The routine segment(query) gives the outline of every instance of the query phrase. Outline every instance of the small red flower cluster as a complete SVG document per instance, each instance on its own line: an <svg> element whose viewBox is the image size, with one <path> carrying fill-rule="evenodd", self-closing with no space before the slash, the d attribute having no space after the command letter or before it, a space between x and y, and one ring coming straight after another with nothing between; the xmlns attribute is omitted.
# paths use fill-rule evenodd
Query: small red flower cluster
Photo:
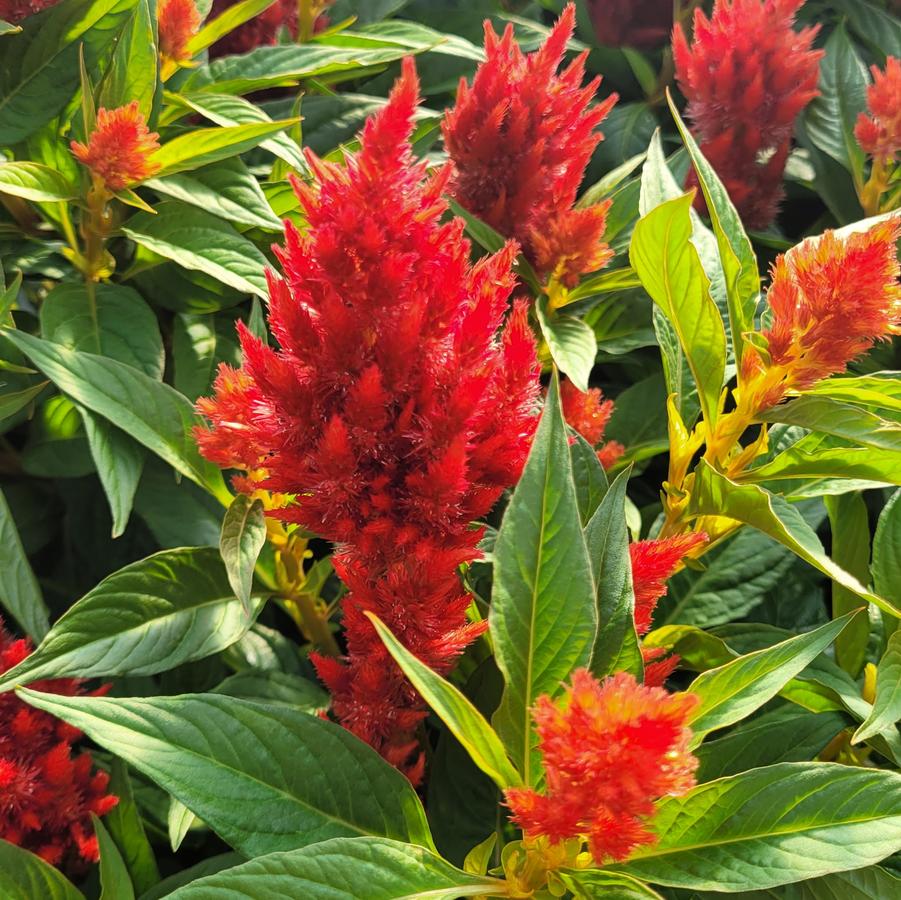
<svg viewBox="0 0 901 900"><path fill-rule="evenodd" d="M861 147L870 157L886 162L895 160L901 152L901 75L901 60L894 57L888 57L884 71L880 71L877 66L872 67L873 82L868 89L868 114L860 113L855 129L855 135Z"/></svg>
<svg viewBox="0 0 901 900"><path fill-rule="evenodd" d="M71 142L72 152L108 190L115 192L132 186L153 176L160 166L149 157L159 148L157 134L149 131L137 101L112 110L98 109L94 130L89 137L87 145L76 141Z"/></svg>
<svg viewBox="0 0 901 900"><path fill-rule="evenodd" d="M602 239L609 202L585 208L573 208L577 192L592 153L603 136L596 129L617 100L614 94L595 106L589 106L601 81L598 77L582 88L585 53L557 75L575 20L575 8L568 5L543 46L533 54L525 56L514 39L511 24L500 39L485 21L485 61L477 70L471 87L462 79L454 108L447 111L443 125L445 146L456 167L450 193L460 205L506 237L513 237L541 276L550 275L569 287L577 282L580 274L602 268L614 254Z"/></svg>
<svg viewBox="0 0 901 900"><path fill-rule="evenodd" d="M673 24L674 0L587 0L588 11L598 42L604 45L617 47L628 46L644 49L658 48L665 43Z"/></svg>
<svg viewBox="0 0 901 900"><path fill-rule="evenodd" d="M457 567L478 557L479 530L470 527L521 473L534 429L538 387L536 354L523 303L517 303L499 337L514 279L515 244L472 266L461 219L442 222L449 168L427 179L425 165L414 160L409 142L419 87L412 60L408 60L386 106L365 124L359 152L339 167L308 156L316 179L310 187L294 182L309 224L303 235L288 224L286 249L279 251L286 278L270 275L270 324L282 350L274 351L242 329L244 365L240 372L223 367L216 382L216 397L197 404L213 425L197 435L203 453L219 465L247 470L243 485L295 496L293 505L271 512L337 543L334 566L350 590L343 604L347 660L317 658L317 668L332 692L334 712L342 723L417 780L423 770L414 730L425 714L421 700L392 661L363 611L373 610L419 659L443 674L484 626L466 624L470 596L462 589Z"/></svg>
<svg viewBox="0 0 901 900"><path fill-rule="evenodd" d="M790 149L795 118L817 94L818 64L823 52L811 49L818 27L793 30L794 17L804 0L717 0L710 20L700 8L695 11L693 43L690 47L681 25L673 31L673 51L679 85L689 101L688 112L701 143L701 150L717 172L745 223L752 228L766 228L774 221L782 195L782 177Z"/></svg>
<svg viewBox="0 0 901 900"><path fill-rule="evenodd" d="M86 751L72 757L72 744L82 735L78 730L44 712L29 707L12 692L0 693L0 838L34 852L49 863L75 871L100 857L89 814L103 816L117 804L118 798L106 793L108 778L105 772L92 772L92 758ZM7 671L29 655L32 645L25 639L15 640L4 628L0 618L0 673ZM30 687L42 691L68 696L84 693L77 679L34 682Z"/></svg>
<svg viewBox="0 0 901 900"><path fill-rule="evenodd" d="M767 357L749 342L742 360L743 391L752 393L754 399L745 403L757 411L777 404L789 390L806 388L824 378L844 371L849 362L872 347L875 341L901 331L901 286L897 281L901 273L895 244L901 236L901 215L890 220L879 222L867 231L853 233L842 239L831 231L805 241L776 260L767 297L772 314L772 325L762 333L767 342Z"/></svg>
<svg viewBox="0 0 901 900"><path fill-rule="evenodd" d="M202 18L193 0L158 0L157 8L158 16L159 51L163 58L179 63L187 61L192 55L188 49L189 42L199 29Z"/></svg>
<svg viewBox="0 0 901 900"><path fill-rule="evenodd" d="M642 638L651 629L654 611L659 601L667 592L666 582L674 573L681 560L706 543L707 534L698 532L661 539L656 539L634 542L629 545L635 603L634 616L636 632ZM666 648L643 648L642 653L645 665L644 679L645 685L662 686L678 665L680 657L675 654L667 655Z"/></svg>
<svg viewBox="0 0 901 900"><path fill-rule="evenodd" d="M698 700L691 694L668 694L664 689L638 684L632 676L622 672L600 683L584 668L573 673L572 685L557 703L545 695L539 698L533 711L546 773L546 788L543 794L529 788L512 788L504 792L516 824L524 830L526 841L542 836L554 844L573 838L585 839L595 863L625 859L638 846L655 841L647 822L655 813L655 801L667 795L680 795L693 787L697 760L689 751L691 733L686 723Z"/></svg>
<svg viewBox="0 0 901 900"><path fill-rule="evenodd" d="M562 381L561 386L561 400L564 419L568 424L596 449L598 458L605 469L610 468L625 452L623 445L615 441L603 442L605 430L614 409L613 401L604 399L600 389L592 388L583 393L571 381Z"/></svg>
<svg viewBox="0 0 901 900"><path fill-rule="evenodd" d="M61 0L0 0L0 19L13 24L17 24L28 17L58 4Z"/></svg>
<svg viewBox="0 0 901 900"><path fill-rule="evenodd" d="M214 44L209 54L213 57L245 53L258 47L277 44L281 30L285 28L292 38L296 38L298 27L298 0L276 0L273 4L258 15L239 26ZM240 0L212 0L211 17L218 16Z"/></svg>

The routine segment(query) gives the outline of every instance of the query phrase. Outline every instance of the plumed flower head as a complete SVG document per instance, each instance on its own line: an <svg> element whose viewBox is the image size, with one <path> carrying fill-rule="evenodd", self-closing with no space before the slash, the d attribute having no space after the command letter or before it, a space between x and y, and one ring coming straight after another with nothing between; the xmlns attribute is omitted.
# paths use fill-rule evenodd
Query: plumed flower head
<svg viewBox="0 0 901 900"><path fill-rule="evenodd" d="M296 38L298 27L298 0L275 0L275 2L256 16L236 28L214 44L211 50L211 56L215 57L249 52L257 47L274 45L278 43L280 33L284 29L292 38ZM212 0L211 17L218 16L240 0Z"/></svg>
<svg viewBox="0 0 901 900"><path fill-rule="evenodd" d="M179 63L187 61L192 55L188 48L188 44L199 28L202 20L199 12L193 0L158 0L158 25L160 54L166 59Z"/></svg>
<svg viewBox="0 0 901 900"><path fill-rule="evenodd" d="M574 671L571 685L560 700L554 701L545 695L539 698L533 711L546 773L546 788L542 794L528 788L508 789L505 796L516 824L523 829L527 841L542 836L554 844L574 837L585 840L596 863L624 859L638 846L655 841L650 825L657 799L684 793L694 786L695 757L689 752L691 733L686 723L698 700L691 694L669 694L665 690L638 684L630 674L621 673L599 683L586 669Z"/></svg>
<svg viewBox="0 0 901 900"><path fill-rule="evenodd" d="M455 200L504 236L515 238L541 275L553 275L565 284L576 284L580 273L601 268L613 254L602 240L608 204L574 210L573 206L587 163L602 136L597 129L617 99L615 95L594 106L590 105L601 79L595 79L583 87L585 53L557 73L575 22L575 8L569 4L543 46L533 54L524 55L514 38L511 24L500 39L486 21L485 28L486 61L477 69L471 86L461 80L455 107L446 113L443 128L445 144L456 169L450 188Z"/></svg>
<svg viewBox="0 0 901 900"><path fill-rule="evenodd" d="M566 422L590 444L597 449L598 457L605 469L610 467L621 457L626 449L616 441L604 442L604 432L614 410L613 400L604 400L600 389L592 388L585 392L580 391L572 382L566 380L561 383L561 399L563 415Z"/></svg>
<svg viewBox="0 0 901 900"><path fill-rule="evenodd" d="M831 231L807 240L776 260L767 299L773 316L770 328L764 331L769 360L750 344L741 369L746 386L741 389L754 395L753 409L764 409L780 401L788 390L805 388L828 376L843 372L849 362L869 349L878 340L899 332L901 325L901 290L896 243L901 235L901 215L878 223L866 231L842 237Z"/></svg>
<svg viewBox="0 0 901 900"><path fill-rule="evenodd" d="M588 10L598 43L613 47L629 46L643 49L660 47L665 43L673 24L673 0L587 0Z"/></svg>
<svg viewBox="0 0 901 900"><path fill-rule="evenodd" d="M75 141L71 141L71 149L76 158L83 164L111 191L119 191L152 177L160 167L150 157L159 147L157 134L149 131L136 100L127 105L110 110L103 108L98 110L94 130L89 137L87 145Z"/></svg>
<svg viewBox="0 0 901 900"><path fill-rule="evenodd" d="M896 159L901 152L901 104L898 99L901 95L901 60L894 57L888 57L884 71L880 71L876 65L872 67L873 82L868 89L868 115L860 112L855 129L855 135L862 149L872 158L887 161Z"/></svg>
<svg viewBox="0 0 901 900"><path fill-rule="evenodd" d="M794 122L799 112L817 95L818 65L823 52L811 49L817 27L794 30L794 17L804 0L716 0L711 19L700 9L695 10L693 43L690 47L681 25L673 30L673 50L679 84L689 102L688 111L703 152L719 174L743 219L751 228L765 228L774 220L782 194L782 176L790 148Z"/></svg>
<svg viewBox="0 0 901 900"><path fill-rule="evenodd" d="M423 716L421 702L401 676L362 612L373 609L421 660L444 672L479 629L465 624L469 598L456 575L459 564L477 557L479 534L469 523L485 515L522 469L534 429L538 386L536 353L524 306L517 303L503 326L513 283L514 244L472 266L461 219L443 221L448 168L427 177L425 164L415 160L409 143L419 88L412 60L407 60L387 105L367 122L361 136L361 149L338 166L307 155L315 178L310 185L294 182L309 225L302 234L288 224L285 248L278 251L285 278L270 274L270 326L281 348L274 351L242 329L244 364L239 372L223 367L215 385L216 397L197 404L212 426L197 434L203 453L221 465L248 471L245 485L293 495L294 503L273 513L339 544L335 567L351 591L343 605L348 661L320 660L319 672L332 690L334 711L345 724L395 762L402 762L416 745L414 729Z"/></svg>
<svg viewBox="0 0 901 900"><path fill-rule="evenodd" d="M17 24L28 17L58 4L61 0L0 0L0 19L13 24Z"/></svg>
<svg viewBox="0 0 901 900"><path fill-rule="evenodd" d="M106 793L108 778L105 772L93 772L91 755L85 752L73 756L72 745L81 735L78 730L44 712L31 708L12 692L0 693L0 838L34 852L53 865L76 871L100 857L90 818L91 812L101 817L116 805L119 799ZM27 658L32 648L26 639L14 639L4 628L0 618L0 674ZM76 679L59 679L34 683L29 686L40 691L69 696L85 693Z"/></svg>

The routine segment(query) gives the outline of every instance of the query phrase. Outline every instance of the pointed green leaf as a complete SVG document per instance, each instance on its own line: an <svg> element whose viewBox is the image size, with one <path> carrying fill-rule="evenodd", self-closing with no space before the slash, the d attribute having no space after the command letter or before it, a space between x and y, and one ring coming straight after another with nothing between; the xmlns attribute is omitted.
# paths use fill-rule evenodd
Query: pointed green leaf
<svg viewBox="0 0 901 900"><path fill-rule="evenodd" d="M77 195L74 185L69 184L63 175L47 166L34 162L0 162L0 192L33 201L52 202L64 202L75 199Z"/></svg>
<svg viewBox="0 0 901 900"><path fill-rule="evenodd" d="M546 296L540 296L535 307L542 334L555 363L562 373L566 375L580 391L586 392L589 386L588 381L597 355L597 340L591 327L575 316L553 312L548 309Z"/></svg>
<svg viewBox="0 0 901 900"><path fill-rule="evenodd" d="M246 614L250 615L250 599L254 568L260 553L266 541L266 527L262 501L239 492L234 499L225 514L222 525L219 548L232 589L241 602Z"/></svg>
<svg viewBox="0 0 901 900"><path fill-rule="evenodd" d="M0 838L0 896L18 900L30 900L35 897L44 900L85 900L84 895L56 868L50 865L34 854Z"/></svg>
<svg viewBox="0 0 901 900"><path fill-rule="evenodd" d="M128 870L118 848L99 818L92 814L91 818L98 841L100 857L99 864L99 873L101 888L100 900L134 900L135 894Z"/></svg>
<svg viewBox="0 0 901 900"><path fill-rule="evenodd" d="M853 742L863 741L889 728L894 728L901 717L901 631L896 630L889 639L886 650L878 665L875 698L871 712L853 735Z"/></svg>
<svg viewBox="0 0 901 900"><path fill-rule="evenodd" d="M217 16L207 21L189 41L186 50L193 56L213 45L223 37L246 22L260 14L273 4L274 0L243 0L227 7Z"/></svg>
<svg viewBox="0 0 901 900"><path fill-rule="evenodd" d="M562 869L554 873L554 877L565 887L572 892L573 900L663 900L662 896L648 886L627 876L592 869L582 870L572 870Z"/></svg>
<svg viewBox="0 0 901 900"><path fill-rule="evenodd" d="M126 764L121 759L113 759L108 791L119 798L118 803L104 818L104 824L115 841L136 891L140 894L148 890L160 881L160 877L153 851L147 838L141 816L134 799L131 782Z"/></svg>

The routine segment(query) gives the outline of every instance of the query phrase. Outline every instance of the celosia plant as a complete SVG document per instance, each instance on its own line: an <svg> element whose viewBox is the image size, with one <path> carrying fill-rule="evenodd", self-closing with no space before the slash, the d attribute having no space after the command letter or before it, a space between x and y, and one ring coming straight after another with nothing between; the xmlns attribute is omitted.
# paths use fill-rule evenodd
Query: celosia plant
<svg viewBox="0 0 901 900"><path fill-rule="evenodd" d="M201 16L193 0L159 0L157 5L159 48L164 65L182 64L190 60L192 54L188 48L191 38L196 34L201 22Z"/></svg>
<svg viewBox="0 0 901 900"><path fill-rule="evenodd" d="M99 859L98 845L91 822L91 814L103 816L116 805L118 798L107 793L108 774L94 770L91 755L84 750L73 756L73 745L82 735L77 729L43 712L31 708L12 693L0 694L0 838L28 849L50 863L74 872ZM32 649L28 639L14 639L4 628L0 618L0 675L27 658ZM86 693L77 679L57 679L32 683L32 689L65 696L82 695Z"/></svg>
<svg viewBox="0 0 901 900"><path fill-rule="evenodd" d="M568 424L586 440L597 452L598 458L605 469L610 468L626 450L620 443L613 441L604 442L604 433L614 409L613 401L603 399L601 389L593 388L586 392L582 392L569 381L564 381L561 386L561 400L564 418Z"/></svg>
<svg viewBox="0 0 901 900"><path fill-rule="evenodd" d="M415 69L409 61L386 106L363 130L360 152L341 167L308 156L317 180L310 186L294 182L310 228L303 233L288 225L286 248L279 252L286 278L270 277L270 324L282 347L277 353L242 329L243 370L223 369L217 381L217 397L198 404L213 426L197 435L204 454L221 465L247 470L249 484L295 496L293 504L275 513L337 543L334 566L351 591L343 603L347 659L317 658L317 668L332 692L332 708L341 722L418 780L424 763L414 731L425 715L420 701L389 657L362 612L376 612L416 655L437 671L447 672L466 645L484 629L465 620L470 600L458 579L457 567L476 558L480 533L469 524L484 515L521 470L534 422L536 391L534 347L521 303L516 306L500 340L497 335L513 285L514 245L472 267L460 220L439 223L446 206L440 197L451 170L426 178L424 166L413 161L409 140L418 97Z"/></svg>
<svg viewBox="0 0 901 900"><path fill-rule="evenodd" d="M28 17L57 4L61 0L0 0L0 19L13 24L17 24Z"/></svg>
<svg viewBox="0 0 901 900"><path fill-rule="evenodd" d="M811 49L818 30L816 26L795 30L795 16L804 0L716 0L710 19L701 8L695 9L692 44L680 24L673 31L673 52L679 84L689 102L688 111L703 152L725 184L731 198L749 227L762 229L774 222L783 193L782 178L791 145L795 118L817 94L818 64L823 52Z"/></svg>
<svg viewBox="0 0 901 900"><path fill-rule="evenodd" d="M588 0L587 6L592 25L599 43L615 47L626 46L642 48L655 48L665 43L673 26L674 0Z"/></svg>
<svg viewBox="0 0 901 900"><path fill-rule="evenodd" d="M892 209L897 206L897 188L895 184L898 160L901 153L901 111L897 100L901 87L901 59L889 56L883 71L876 66L871 67L873 82L868 88L867 97L868 111L859 113L854 132L860 147L872 159L872 166L868 180L860 189L860 199L865 212L871 215L880 212L885 208ZM892 190L886 201L882 196Z"/></svg>
<svg viewBox="0 0 901 900"><path fill-rule="evenodd" d="M609 203L574 209L577 192L592 153L603 137L597 129L617 100L615 94L592 106L600 77L583 86L585 53L557 73L575 24L575 7L569 4L541 49L526 56L515 41L512 24L499 39L487 21L485 25L485 61L477 70L471 86L461 80L455 106L447 112L443 125L444 142L456 169L450 189L455 201L506 237L514 238L540 275L549 276L566 286L577 284L580 274L602 268L613 255L602 239Z"/></svg>

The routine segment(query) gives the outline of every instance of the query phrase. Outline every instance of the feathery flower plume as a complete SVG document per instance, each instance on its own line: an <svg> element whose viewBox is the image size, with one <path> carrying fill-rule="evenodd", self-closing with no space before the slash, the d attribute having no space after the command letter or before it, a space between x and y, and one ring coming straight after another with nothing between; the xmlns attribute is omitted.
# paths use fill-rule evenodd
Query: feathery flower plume
<svg viewBox="0 0 901 900"><path fill-rule="evenodd" d="M203 453L221 466L245 469L243 489L260 488L294 496L292 505L270 512L336 543L334 567L350 590L343 603L347 656L342 660L318 657L315 664L331 692L336 718L417 781L423 768L414 729L425 716L422 702L391 659L363 612L373 610L417 657L438 672L447 672L463 649L485 626L466 623L469 600L456 571L460 565L477 558L480 530L470 527L520 475L534 430L538 385L536 352L523 303L517 303L499 337L514 279L515 244L472 266L460 218L441 223L449 167L430 178L411 152L410 137L419 94L415 68L409 58L386 106L365 124L360 150L339 167L307 154L315 177L311 186L293 182L309 223L303 235L288 224L285 248L279 252L285 278L270 274L270 323L281 349L276 352L242 329L243 369L221 368L213 397L197 404L212 425L197 435Z"/></svg>
<svg viewBox="0 0 901 900"><path fill-rule="evenodd" d="M873 82L868 89L868 107L869 115L860 112L855 129L855 136L862 149L872 158L888 162L896 159L901 151L901 103L898 98L901 97L901 60L894 57L888 57L884 71L880 71L876 65L872 67Z"/></svg>
<svg viewBox="0 0 901 900"><path fill-rule="evenodd" d="M277 0L273 4L256 16L234 29L214 44L210 51L212 57L244 53L261 46L270 46L278 43L280 33L284 28L292 39L296 38L298 25L298 0ZM240 0L213 0L210 16L216 17L235 4Z"/></svg>
<svg viewBox="0 0 901 900"><path fill-rule="evenodd" d="M673 0L587 0L588 11L599 44L616 47L629 46L644 49L660 47L665 43L673 23Z"/></svg>
<svg viewBox="0 0 901 900"><path fill-rule="evenodd" d="M61 0L0 0L0 19L15 25L28 17L58 4Z"/></svg>
<svg viewBox="0 0 901 900"><path fill-rule="evenodd" d="M199 12L193 0L158 0L158 28L160 53L163 59L178 63L183 63L189 60L192 55L188 49L188 44L199 28L202 20Z"/></svg>
<svg viewBox="0 0 901 900"><path fill-rule="evenodd" d="M571 685L561 699L553 702L546 694L538 699L533 711L546 773L546 786L544 794L529 788L510 788L504 793L516 824L524 830L526 842L543 836L553 845L576 837L586 842L596 864L625 859L636 847L656 840L649 825L655 811L654 802L668 795L680 795L693 787L697 760L689 751L691 733L686 723L698 700L693 694L670 694L661 688L644 686L624 672L599 682L585 669L574 671Z"/></svg>
<svg viewBox="0 0 901 900"><path fill-rule="evenodd" d="M901 290L896 243L901 235L901 215L874 225L867 231L839 237L833 230L805 241L776 259L767 298L772 314L771 327L762 332L767 344L766 355L749 342L742 363L741 404L754 412L777 404L789 390L803 389L828 376L843 372L850 361L866 351L878 340L901 331Z"/></svg>
<svg viewBox="0 0 901 900"><path fill-rule="evenodd" d="M663 539L653 539L630 543L629 547L635 602L634 616L636 632L641 638L650 631L656 606L659 601L667 592L666 582L675 572L681 560L702 546L707 540L707 534L700 532L686 534ZM646 685L661 686L677 667L680 659L676 654L667 655L666 648L643 648L642 653L645 665L644 681Z"/></svg>
<svg viewBox="0 0 901 900"><path fill-rule="evenodd" d="M150 133L136 100L127 105L110 110L104 108L98 109L95 128L89 137L87 145L73 140L70 145L74 155L83 164L112 192L127 188L153 176L160 166L149 157L159 148L157 133Z"/></svg>
<svg viewBox="0 0 901 900"><path fill-rule="evenodd" d="M605 429L614 410L613 400L604 400L600 389L592 388L585 392L580 391L572 382L566 380L561 383L561 398L564 420L590 444L597 449L598 458L605 469L610 468L625 452L623 445L615 441L604 442Z"/></svg>
<svg viewBox="0 0 901 900"><path fill-rule="evenodd" d="M78 730L46 713L32 708L10 691L0 695L0 838L34 852L49 863L74 872L100 857L90 817L91 812L101 817L116 805L118 798L106 793L108 777L104 772L93 772L91 754L84 752L72 757L72 744L82 735ZM0 618L0 674L27 658L33 648L27 639L14 639L4 628ZM76 679L56 679L30 684L36 690L68 696L85 693Z"/></svg>
<svg viewBox="0 0 901 900"><path fill-rule="evenodd" d="M572 207L587 164L603 134L596 130L617 100L614 94L595 106L589 106L601 80L596 78L583 88L585 53L557 74L575 23L575 7L568 4L544 45L534 54L524 55L514 39L511 24L500 39L485 21L485 62L478 67L471 86L461 79L455 107L446 112L443 128L445 146L456 167L450 193L459 204L506 237L514 238L540 275L550 275L569 287L578 282L579 274L602 268L614 254L602 239L609 202L579 209Z"/></svg>
<svg viewBox="0 0 901 900"><path fill-rule="evenodd" d="M782 195L782 177L790 149L795 118L817 94L818 66L823 51L810 49L819 27L793 30L795 15L804 0L717 0L710 20L700 8L695 10L693 43L690 47L681 25L673 30L673 50L678 82L689 102L688 113L704 154L719 174L741 216L751 228L767 228L775 218Z"/></svg>

